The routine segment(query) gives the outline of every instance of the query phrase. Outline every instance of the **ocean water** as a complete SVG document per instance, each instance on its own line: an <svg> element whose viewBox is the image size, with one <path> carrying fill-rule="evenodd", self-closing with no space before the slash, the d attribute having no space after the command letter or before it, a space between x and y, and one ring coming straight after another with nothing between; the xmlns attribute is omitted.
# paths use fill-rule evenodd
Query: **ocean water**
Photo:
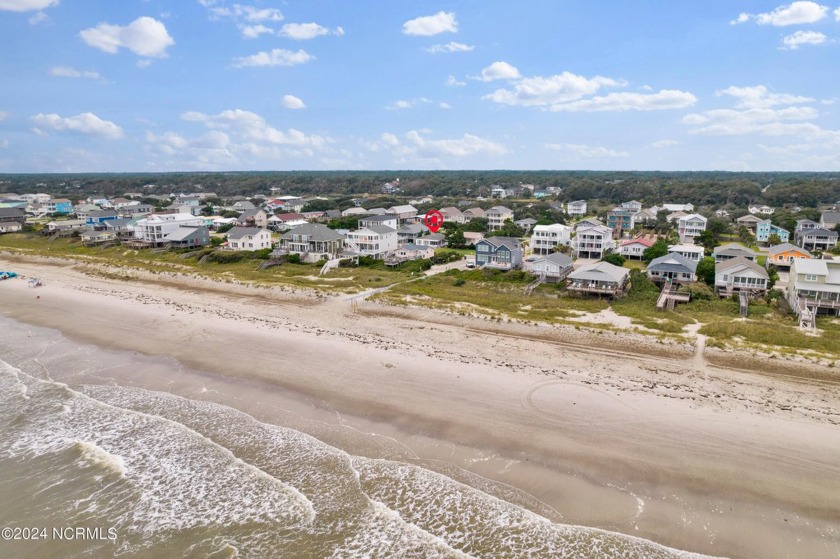
<svg viewBox="0 0 840 559"><path fill-rule="evenodd" d="M126 385L57 382L53 369L67 375L69 368L95 362L88 346L81 360L72 341L44 345L43 332L4 319L0 320L0 448L0 527L18 529L21 540L0 539L0 557L68 558L72 557L355 558L450 557L657 558L700 557L630 536L583 527L560 524L464 483L404 461L357 457L290 427L262 422L230 406ZM137 367L137 357L126 353L123 358ZM37 351L51 345L49 358ZM83 377L96 378L95 365ZM88 529L76 537L75 528Z"/></svg>

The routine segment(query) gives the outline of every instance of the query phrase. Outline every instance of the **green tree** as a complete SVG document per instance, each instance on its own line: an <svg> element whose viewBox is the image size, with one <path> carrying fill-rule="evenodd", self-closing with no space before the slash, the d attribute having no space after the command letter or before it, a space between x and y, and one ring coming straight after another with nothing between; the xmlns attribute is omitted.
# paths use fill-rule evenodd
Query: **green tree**
<svg viewBox="0 0 840 559"><path fill-rule="evenodd" d="M768 243L770 246L774 246L778 245L782 243L781 237L778 234L774 233L768 236Z"/></svg>
<svg viewBox="0 0 840 559"><path fill-rule="evenodd" d="M779 275L776 266L770 265L768 269L769 280L768 281L768 291L773 289L774 286L779 279Z"/></svg>
<svg viewBox="0 0 840 559"><path fill-rule="evenodd" d="M352 230L358 228L358 223L361 217L357 215L350 215L330 220L326 225L331 229L347 229Z"/></svg>
<svg viewBox="0 0 840 559"><path fill-rule="evenodd" d="M447 245L451 248L466 248L466 241L465 237L463 233L460 229L455 229L452 233L447 235Z"/></svg>
<svg viewBox="0 0 840 559"><path fill-rule="evenodd" d="M717 217L712 217L708 219L706 229L714 234L716 238L718 238L723 235L728 234L731 230L731 223L727 220L722 219Z"/></svg>
<svg viewBox="0 0 840 559"><path fill-rule="evenodd" d="M602 261L607 262L614 265L619 267L623 266L626 260L623 256L618 253L607 253L602 259Z"/></svg>
<svg viewBox="0 0 840 559"><path fill-rule="evenodd" d="M721 245L716 235L712 231L706 230L698 235L695 239L695 243L705 248L707 253L710 253L716 246Z"/></svg>
<svg viewBox="0 0 840 559"><path fill-rule="evenodd" d="M201 208L201 215L206 216L210 216L214 215L214 211L212 207L208 205Z"/></svg>
<svg viewBox="0 0 840 559"><path fill-rule="evenodd" d="M464 225L463 228L464 231L473 232L483 232L487 230L489 221L488 218L478 217L471 220Z"/></svg>
<svg viewBox="0 0 840 559"><path fill-rule="evenodd" d="M643 261L648 264L656 258L666 255L668 252L668 242L664 239L660 238L650 247L644 250L642 256Z"/></svg>
<svg viewBox="0 0 840 559"><path fill-rule="evenodd" d="M324 200L316 199L309 202L303 207L302 211L307 212L321 212L338 208L338 204L332 200Z"/></svg>
<svg viewBox="0 0 840 559"><path fill-rule="evenodd" d="M511 220L507 219L499 230L490 233L486 236L501 236L518 238L524 236L525 232L522 228L518 226Z"/></svg>
<svg viewBox="0 0 840 559"><path fill-rule="evenodd" d="M705 257L697 264L696 273L699 279L710 286L714 286L715 280L715 262L713 257Z"/></svg>

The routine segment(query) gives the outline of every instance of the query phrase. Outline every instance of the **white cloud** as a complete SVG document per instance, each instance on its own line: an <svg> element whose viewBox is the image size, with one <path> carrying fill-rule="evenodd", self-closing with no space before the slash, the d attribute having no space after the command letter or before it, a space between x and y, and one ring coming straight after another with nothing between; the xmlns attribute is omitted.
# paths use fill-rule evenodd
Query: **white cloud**
<svg viewBox="0 0 840 559"><path fill-rule="evenodd" d="M692 93L679 90L662 90L656 93L650 94L627 92L611 93L605 96L598 96L573 102L551 105L550 110L555 112L560 111L579 112L628 111L632 110L639 111L666 110L686 108L696 104L697 98Z"/></svg>
<svg viewBox="0 0 840 559"><path fill-rule="evenodd" d="M54 6L59 5L59 0L0 0L0 10L7 11L23 12L26 11L40 10Z"/></svg>
<svg viewBox="0 0 840 559"><path fill-rule="evenodd" d="M805 122L816 118L819 114L814 108L804 107L788 107L780 109L762 108L752 108L744 110L718 109L686 115L681 122L696 127L690 131L694 134L719 136L732 135L758 134L772 136L786 135L811 134L818 132L819 127L811 123Z"/></svg>
<svg viewBox="0 0 840 559"><path fill-rule="evenodd" d="M615 158L628 157L629 153L625 151L620 151L598 146L590 146L583 144L557 144L549 143L544 146L548 149L560 151L578 158Z"/></svg>
<svg viewBox="0 0 840 559"><path fill-rule="evenodd" d="M480 76L473 78L478 80L487 82L502 79L519 79L521 76L517 68L506 62L502 61L496 61L483 69Z"/></svg>
<svg viewBox="0 0 840 559"><path fill-rule="evenodd" d="M305 103L299 98L293 95L288 94L283 96L282 101L284 107L288 109L297 110L302 109L306 107Z"/></svg>
<svg viewBox="0 0 840 559"><path fill-rule="evenodd" d="M428 98L423 97L409 100L399 100L386 107L390 110L394 110L407 109L423 104L427 104L431 102Z"/></svg>
<svg viewBox="0 0 840 559"><path fill-rule="evenodd" d="M787 105L801 103L813 102L814 99L807 97L788 94L774 93L769 92L765 85L740 87L732 86L715 92L715 96L730 96L736 98L738 101L735 108L766 108L781 105Z"/></svg>
<svg viewBox="0 0 840 559"><path fill-rule="evenodd" d="M4 121L9 115L9 113L2 111L0 111L0 122Z"/></svg>
<svg viewBox="0 0 840 559"><path fill-rule="evenodd" d="M459 81L455 76L451 75L449 75L444 85L452 87L457 87L466 86L466 82L462 81Z"/></svg>
<svg viewBox="0 0 840 559"><path fill-rule="evenodd" d="M430 36L446 32L457 33L458 25L454 12L445 12L441 11L433 15L420 17L407 21L403 25L402 32L407 35L418 36Z"/></svg>
<svg viewBox="0 0 840 559"><path fill-rule="evenodd" d="M676 146L681 144L682 142L675 140L667 139L656 141L651 144L652 147L659 149Z"/></svg>
<svg viewBox="0 0 840 559"><path fill-rule="evenodd" d="M43 11L39 11L28 19L28 23L31 25L37 25L41 23L45 22L49 20L49 16Z"/></svg>
<svg viewBox="0 0 840 559"><path fill-rule="evenodd" d="M389 152L395 159L396 163L401 164L423 162L431 162L438 165L442 160L461 158L473 155L483 154L490 155L502 155L508 153L508 149L501 144L466 133L459 138L431 140L423 136L429 131L411 130L401 138L391 133L383 133L377 142L364 142L365 147L369 150L375 152Z"/></svg>
<svg viewBox="0 0 840 559"><path fill-rule="evenodd" d="M301 49L295 52L283 49L274 49L270 51L264 51L245 57L235 58L233 62L234 67L240 68L245 67L285 66L291 66L308 62L314 59L314 56Z"/></svg>
<svg viewBox="0 0 840 559"><path fill-rule="evenodd" d="M540 76L522 79L514 83L513 89L499 89L484 97L500 104L519 106L544 106L576 100L596 92L603 86L613 87L623 83L612 79L599 76L588 78L568 72L563 73L545 78ZM488 70L492 66L482 71L483 76ZM517 77L519 72L513 67Z"/></svg>
<svg viewBox="0 0 840 559"><path fill-rule="evenodd" d="M152 61L149 59L141 59L136 62L136 67L141 68L145 68L151 65Z"/></svg>
<svg viewBox="0 0 840 559"><path fill-rule="evenodd" d="M439 53L466 52L472 51L476 47L469 45L452 41L445 44L437 44L424 50L428 52L436 54Z"/></svg>
<svg viewBox="0 0 840 559"><path fill-rule="evenodd" d="M145 137L146 143L145 147L148 152L160 154L167 156L177 156L180 164L186 163L191 166L210 166L215 167L219 165L237 163L237 158L232 152L233 145L228 135L218 131L210 131L205 134L194 138L186 138L179 134L172 132L156 135L151 132L147 132Z"/></svg>
<svg viewBox="0 0 840 559"><path fill-rule="evenodd" d="M243 138L251 142L264 142L270 144L275 144L322 147L331 141L327 138L316 135L308 135L296 129L290 129L282 131L269 125L262 116L252 112L240 109L232 109L213 115L192 111L181 114L183 120L194 122L199 122L212 129L228 130L238 134Z"/></svg>
<svg viewBox="0 0 840 559"><path fill-rule="evenodd" d="M769 12L752 15L754 14L741 13L738 18L729 23L736 24L743 23L753 19L760 25L784 26L814 23L820 21L827 15L829 8L812 1L797 1L787 5L781 5Z"/></svg>
<svg viewBox="0 0 840 559"><path fill-rule="evenodd" d="M452 108L452 106L445 102L440 102L439 104L439 108L446 110L448 110Z"/></svg>
<svg viewBox="0 0 840 559"><path fill-rule="evenodd" d="M57 77L76 78L97 79L95 80L101 79L101 75L97 72L93 71L80 71L70 67L57 66L50 69L50 74Z"/></svg>
<svg viewBox="0 0 840 559"><path fill-rule="evenodd" d="M175 44L163 23L153 18L143 16L126 26L122 26L103 23L95 27L81 31L80 36L88 45L109 53L116 53L119 48L125 48L140 56L149 57L167 57L166 49Z"/></svg>
<svg viewBox="0 0 840 559"><path fill-rule="evenodd" d="M235 4L230 7L212 7L216 2L201 2L204 6L209 8L209 12L212 17L219 18L225 17L252 22L265 22L263 21L276 22L284 20L283 14L278 9L272 8L259 8L248 5Z"/></svg>
<svg viewBox="0 0 840 559"><path fill-rule="evenodd" d="M840 21L840 7L836 8L833 13L835 17L836 21Z"/></svg>
<svg viewBox="0 0 840 559"><path fill-rule="evenodd" d="M71 117L62 117L55 113L34 115L31 119L36 124L45 128L50 128L57 131L68 131L103 137L109 139L120 139L123 135L122 128L110 121L100 119L97 115L87 112Z"/></svg>
<svg viewBox="0 0 840 559"><path fill-rule="evenodd" d="M795 50L804 45L818 45L826 42L827 36L823 33L812 31L805 31L799 30L792 34L784 37L782 41L784 46L782 48L786 50Z"/></svg>
<svg viewBox="0 0 840 559"><path fill-rule="evenodd" d="M307 40L322 36L331 34L340 36L344 34L343 28L339 27L335 29L330 29L315 23L290 23L282 26L279 32L280 35L295 40Z"/></svg>
<svg viewBox="0 0 840 559"><path fill-rule="evenodd" d="M253 38L257 38L261 35L266 34L272 34L276 31L273 29L261 24L256 24L254 25L244 25L240 26L240 30L243 36L243 37L251 39Z"/></svg>

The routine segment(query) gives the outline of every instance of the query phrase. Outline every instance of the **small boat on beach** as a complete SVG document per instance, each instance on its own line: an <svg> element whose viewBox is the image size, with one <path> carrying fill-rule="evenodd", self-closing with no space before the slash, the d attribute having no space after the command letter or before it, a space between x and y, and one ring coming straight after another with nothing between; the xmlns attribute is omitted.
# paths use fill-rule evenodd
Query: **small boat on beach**
<svg viewBox="0 0 840 559"><path fill-rule="evenodd" d="M0 271L0 280L4 280L17 277L19 275L18 274L14 272Z"/></svg>

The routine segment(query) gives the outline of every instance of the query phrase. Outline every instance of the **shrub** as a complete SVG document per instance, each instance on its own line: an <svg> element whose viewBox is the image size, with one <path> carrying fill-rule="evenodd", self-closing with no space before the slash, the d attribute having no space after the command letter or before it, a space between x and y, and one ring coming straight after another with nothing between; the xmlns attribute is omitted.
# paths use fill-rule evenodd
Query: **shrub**
<svg viewBox="0 0 840 559"><path fill-rule="evenodd" d="M462 278L457 278L453 283L454 286L458 287L464 285L466 282L467 281Z"/></svg>
<svg viewBox="0 0 840 559"><path fill-rule="evenodd" d="M325 259L321 259L315 263L315 266L319 267L319 268L324 266L327 262L327 260Z"/></svg>
<svg viewBox="0 0 840 559"><path fill-rule="evenodd" d="M372 266L376 263L376 259L371 256L360 256L358 260L358 265L362 267L368 267Z"/></svg>
<svg viewBox="0 0 840 559"><path fill-rule="evenodd" d="M299 254L290 254L287 259L287 262L290 263L297 264L301 263L301 259Z"/></svg>

